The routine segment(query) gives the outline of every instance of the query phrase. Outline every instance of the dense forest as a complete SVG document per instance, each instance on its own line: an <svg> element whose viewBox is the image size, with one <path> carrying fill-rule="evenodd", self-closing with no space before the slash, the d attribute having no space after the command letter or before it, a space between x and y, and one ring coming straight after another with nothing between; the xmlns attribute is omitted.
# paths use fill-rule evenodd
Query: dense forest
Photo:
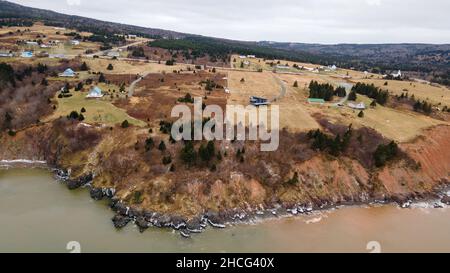
<svg viewBox="0 0 450 273"><path fill-rule="evenodd" d="M330 58L317 55L272 48L264 46L260 46L252 42L243 42L221 39L198 36L186 36L185 38L179 39L159 39L150 43L149 46L162 48L172 50L182 51L184 55L192 59L202 57L207 55L213 58L224 60L224 59L228 59L230 54L235 53L246 55L256 55L261 58L270 59L284 59L288 60L318 63L328 60Z"/></svg>

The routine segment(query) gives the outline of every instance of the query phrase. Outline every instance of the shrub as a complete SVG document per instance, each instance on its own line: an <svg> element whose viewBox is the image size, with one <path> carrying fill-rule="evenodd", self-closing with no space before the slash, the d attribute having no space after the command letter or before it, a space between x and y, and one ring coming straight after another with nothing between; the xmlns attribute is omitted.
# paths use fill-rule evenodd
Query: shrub
<svg viewBox="0 0 450 273"><path fill-rule="evenodd" d="M146 151L150 151L154 146L154 142L152 138L148 138L147 140L146 138L145 145L145 149Z"/></svg>
<svg viewBox="0 0 450 273"><path fill-rule="evenodd" d="M191 141L187 141L189 142L186 142L184 147L181 149L180 153L180 157L182 161L190 166L194 164L196 160L197 156L197 154Z"/></svg>
<svg viewBox="0 0 450 273"><path fill-rule="evenodd" d="M124 120L121 125L122 128L128 128L129 126L129 122L126 120Z"/></svg>
<svg viewBox="0 0 450 273"><path fill-rule="evenodd" d="M161 141L158 147L159 150L161 151L165 151L166 150L166 146L164 141Z"/></svg>
<svg viewBox="0 0 450 273"><path fill-rule="evenodd" d="M162 162L164 165L168 165L172 163L172 159L170 155L163 157Z"/></svg>
<svg viewBox="0 0 450 273"><path fill-rule="evenodd" d="M378 146L373 156L374 158L376 168L377 167L381 167L385 166L386 163L394 159L398 154L398 145L393 141L386 145L382 144Z"/></svg>

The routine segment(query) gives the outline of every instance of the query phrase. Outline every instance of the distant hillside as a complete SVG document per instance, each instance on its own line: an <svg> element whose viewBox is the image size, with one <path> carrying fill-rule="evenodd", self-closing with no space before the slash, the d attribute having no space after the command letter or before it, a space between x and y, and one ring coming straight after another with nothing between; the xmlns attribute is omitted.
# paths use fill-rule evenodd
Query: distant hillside
<svg viewBox="0 0 450 273"><path fill-rule="evenodd" d="M0 26L23 25L29 25L38 20L48 25L71 28L81 31L87 31L102 35L106 33L127 34L135 34L157 39L152 46L175 50L192 50L194 54L200 56L206 54L219 59L227 58L232 53L257 55L260 57L282 59L307 62L324 65L335 64L340 67L347 68L354 68L362 71L366 70L376 73L386 73L396 70L401 70L409 76L422 78L450 86L450 45L412 44L379 44L375 45L353 44L325 45L296 43L260 42L246 42L200 36L159 29L148 28L102 21L78 16L67 15L47 10L32 8L0 0Z"/></svg>
<svg viewBox="0 0 450 273"><path fill-rule="evenodd" d="M86 31L96 33L111 32L123 34L137 34L150 37L166 37L181 38L186 36L186 34L166 30L141 27L123 24L108 22L77 16L63 14L52 11L41 9L27 7L6 1L0 0L0 21L11 21L6 19L20 19L15 21L20 25L22 20L26 21L31 20L36 21L38 20L43 22L48 25L61 27L74 28L82 31Z"/></svg>
<svg viewBox="0 0 450 273"><path fill-rule="evenodd" d="M332 56L340 60L337 65L344 67L353 67L359 70L370 70L374 72L383 72L387 70L398 70L414 72L420 74L426 74L435 72L449 79L448 75L450 68L450 44L437 45L431 44L349 44L327 45L315 44L293 43L281 43L264 41L257 44L274 48L313 54L324 54Z"/></svg>

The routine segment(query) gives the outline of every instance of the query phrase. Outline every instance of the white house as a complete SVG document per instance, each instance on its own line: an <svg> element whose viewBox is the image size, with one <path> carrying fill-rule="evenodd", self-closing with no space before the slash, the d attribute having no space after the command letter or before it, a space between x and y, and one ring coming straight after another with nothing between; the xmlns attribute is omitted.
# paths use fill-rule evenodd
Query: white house
<svg viewBox="0 0 450 273"><path fill-rule="evenodd" d="M256 58L256 56L254 55L247 55L247 58Z"/></svg>
<svg viewBox="0 0 450 273"><path fill-rule="evenodd" d="M365 102L356 103L358 104L353 103L349 102L351 103L348 103L348 107L353 108L351 109L361 110L365 110L366 108L365 104L363 103Z"/></svg>
<svg viewBox="0 0 450 273"><path fill-rule="evenodd" d="M246 59L246 56L240 55L242 56L239 56L240 59Z"/></svg>
<svg viewBox="0 0 450 273"><path fill-rule="evenodd" d="M281 69L288 69L291 67L284 65L277 65L276 68Z"/></svg>
<svg viewBox="0 0 450 273"><path fill-rule="evenodd" d="M76 46L78 46L80 43L80 41L76 40L72 40L70 41L71 45Z"/></svg>
<svg viewBox="0 0 450 273"><path fill-rule="evenodd" d="M67 69L62 73L59 74L60 77L75 77L76 75L76 73L70 68Z"/></svg>
<svg viewBox="0 0 450 273"><path fill-rule="evenodd" d="M120 57L120 53L117 51L109 51L107 54L108 57Z"/></svg>
<svg viewBox="0 0 450 273"><path fill-rule="evenodd" d="M400 70L396 73L392 73L391 75L395 78L401 78L402 76L402 74Z"/></svg>
<svg viewBox="0 0 450 273"><path fill-rule="evenodd" d="M13 54L10 52L0 52L0 57L13 57Z"/></svg>
<svg viewBox="0 0 450 273"><path fill-rule="evenodd" d="M95 86L95 88L94 86L86 97L87 98L102 98L103 96L102 91L99 87Z"/></svg>

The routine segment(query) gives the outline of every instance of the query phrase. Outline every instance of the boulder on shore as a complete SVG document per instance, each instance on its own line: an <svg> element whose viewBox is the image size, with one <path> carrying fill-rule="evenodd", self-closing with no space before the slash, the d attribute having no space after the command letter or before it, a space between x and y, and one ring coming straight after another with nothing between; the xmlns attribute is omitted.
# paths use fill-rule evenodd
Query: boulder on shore
<svg viewBox="0 0 450 273"><path fill-rule="evenodd" d="M91 188L90 190L90 194L91 198L97 201L98 201L102 200L104 196L103 191L102 189L98 188Z"/></svg>
<svg viewBox="0 0 450 273"><path fill-rule="evenodd" d="M129 217L118 214L113 217L112 221L114 225L117 229L120 229L126 226L131 220L131 218Z"/></svg>
<svg viewBox="0 0 450 273"><path fill-rule="evenodd" d="M93 175L91 174L89 174L84 176L77 178L79 179L71 179L67 180L67 186L70 190L74 190L79 188L89 183L93 180Z"/></svg>
<svg viewBox="0 0 450 273"><path fill-rule="evenodd" d="M450 196L446 195L441 199L441 202L447 205L450 205Z"/></svg>

